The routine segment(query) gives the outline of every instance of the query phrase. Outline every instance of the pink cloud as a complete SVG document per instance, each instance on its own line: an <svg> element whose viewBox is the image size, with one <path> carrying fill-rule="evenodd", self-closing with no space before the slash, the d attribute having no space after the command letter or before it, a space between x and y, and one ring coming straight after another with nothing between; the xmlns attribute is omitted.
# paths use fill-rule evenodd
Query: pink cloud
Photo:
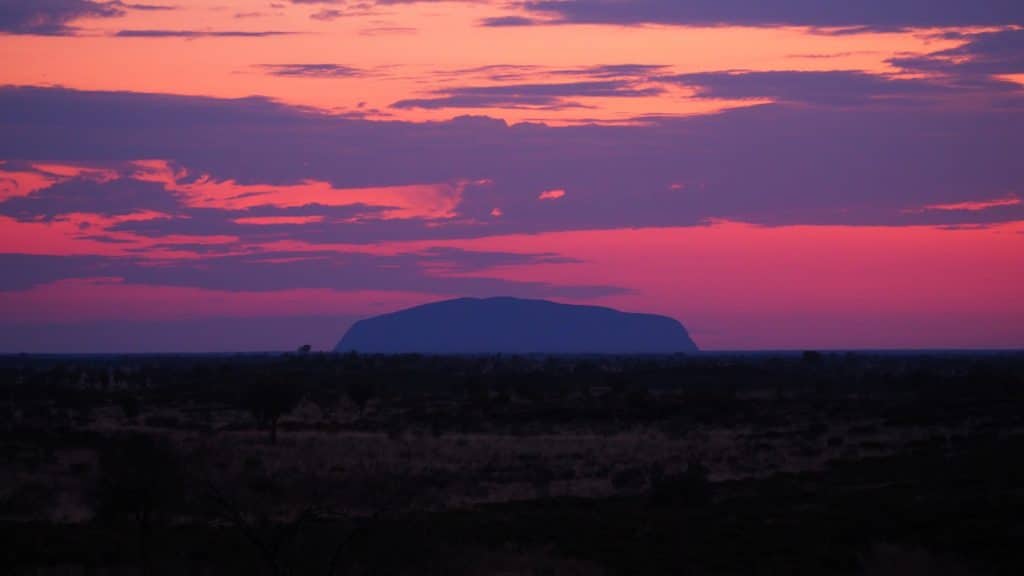
<svg viewBox="0 0 1024 576"><path fill-rule="evenodd" d="M26 196L35 191L47 188L60 181L60 179L50 175L42 174L38 172L7 170L3 168L6 163L0 163L0 201L19 196Z"/></svg>
<svg viewBox="0 0 1024 576"><path fill-rule="evenodd" d="M112 169L78 165L71 165L52 163L35 163L31 166L36 170L62 179L81 178L102 183L113 181L120 177L117 171Z"/></svg>
<svg viewBox="0 0 1024 576"><path fill-rule="evenodd" d="M278 216L276 217L246 217L234 219L234 223L252 225L297 225L321 222L324 220L324 216Z"/></svg>
<svg viewBox="0 0 1024 576"><path fill-rule="evenodd" d="M129 255L132 250L144 248L148 257L156 258L172 258L190 255L172 250L152 250L154 240L129 233L107 231L108 228L118 223L162 218L166 215L154 212L140 212L128 215L107 217L94 214L72 213L57 220L23 222L7 216L0 216L0 252L7 253L66 255L94 255L117 256ZM237 237L220 235L195 236L187 235L169 235L160 238L160 243L166 245L195 243L216 244L237 242ZM117 242L103 242L90 237L95 234L101 234Z"/></svg>
<svg viewBox="0 0 1024 576"><path fill-rule="evenodd" d="M954 203L925 205L923 208L908 210L907 212L943 211L966 211L973 212L982 211L995 208L1020 205L1022 202L1021 198L1014 194L1010 194L1004 197L987 200L969 201Z"/></svg>
<svg viewBox="0 0 1024 576"><path fill-rule="evenodd" d="M555 200L560 199L566 196L566 191L563 189L553 189L544 191L537 197L541 200Z"/></svg>
<svg viewBox="0 0 1024 576"><path fill-rule="evenodd" d="M299 207L314 204L326 206L344 206L363 205L384 210L368 211L367 216L357 216L355 220L372 219L447 219L452 218L466 188L475 185L485 185L487 181L460 181L448 183L432 183L397 186L351 188L335 188L328 182L312 180L290 185L240 184L233 180L217 180L206 174L185 182L188 173L162 160L134 162L137 171L131 176L139 180L161 183L166 189L183 194L188 206L234 210L248 209L256 206Z"/></svg>

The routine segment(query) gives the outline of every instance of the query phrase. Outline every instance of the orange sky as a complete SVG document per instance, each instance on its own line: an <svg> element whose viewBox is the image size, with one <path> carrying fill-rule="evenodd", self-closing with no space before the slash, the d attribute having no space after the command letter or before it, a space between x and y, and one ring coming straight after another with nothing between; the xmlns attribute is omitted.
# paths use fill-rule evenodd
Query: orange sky
<svg viewBox="0 0 1024 576"><path fill-rule="evenodd" d="M572 82L586 78L582 75L552 73L608 64L662 65L666 74L727 70L858 70L887 73L901 72L885 61L893 57L929 53L962 45L964 41L938 37L937 30L832 35L797 27L770 28L730 27L698 28L671 26L616 27L585 25L492 28L476 25L485 18L515 14L500 3L445 2L378 6L370 14L341 17L327 22L309 16L331 5L285 5L272 9L266 0L238 0L230 4L197 0L170 0L164 3L177 9L165 11L130 11L122 18L81 20L79 36L10 36L0 40L0 60L18 64L0 69L0 85L52 85L91 90L117 90L214 96L232 98L260 95L331 111L419 121L444 119L470 112L515 121L567 123L585 121L622 121L644 115L701 114L767 100L695 99L687 89L677 88L656 96L577 98L585 108L558 110L485 107L435 110L388 108L396 101L427 96L450 85L499 85L483 67L501 66L534 67L521 72L515 83ZM283 77L271 75L263 65L333 63L364 71L359 77ZM118 38L113 36L123 30L289 32L277 37Z"/></svg>

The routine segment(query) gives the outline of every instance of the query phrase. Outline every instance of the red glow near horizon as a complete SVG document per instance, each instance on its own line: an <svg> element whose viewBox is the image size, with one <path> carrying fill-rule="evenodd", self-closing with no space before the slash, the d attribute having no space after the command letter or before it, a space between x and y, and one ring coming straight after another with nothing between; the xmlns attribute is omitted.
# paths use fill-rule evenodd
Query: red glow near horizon
<svg viewBox="0 0 1024 576"><path fill-rule="evenodd" d="M663 313L683 320L703 349L900 348L952 348L1003 347L1024 337L1024 305L1015 295L1024 278L1024 226L1017 224L978 229L948 230L930 227L875 228L820 226L765 228L735 223L722 223L708 227L614 231L571 232L444 242L387 244L379 249L388 252L416 251L428 245L480 250L553 251L581 262L510 266L481 274L513 280L573 284L607 281L610 273L633 293L573 302L602 304L628 310ZM359 316L461 295L380 291L371 296L384 304L368 307L363 292L319 290L252 293L123 284L115 279L59 282L8 295L0 303L0 311L10 318L29 319L38 309L50 320L81 321L98 317L144 319L230 315L248 316L329 313Z"/></svg>

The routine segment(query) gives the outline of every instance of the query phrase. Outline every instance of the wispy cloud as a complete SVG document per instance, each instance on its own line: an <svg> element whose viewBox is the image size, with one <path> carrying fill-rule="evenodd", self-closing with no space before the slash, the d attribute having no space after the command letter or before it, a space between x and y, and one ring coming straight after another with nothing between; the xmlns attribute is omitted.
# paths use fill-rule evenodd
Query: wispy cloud
<svg viewBox="0 0 1024 576"><path fill-rule="evenodd" d="M840 106L847 106L889 100L938 95L945 91L942 85L928 79L904 79L856 71L838 70L834 71L731 71L684 74L663 78L668 81L694 89L698 97L722 99L770 99L774 101Z"/></svg>
<svg viewBox="0 0 1024 576"><path fill-rule="evenodd" d="M357 77L365 75L365 71L355 67L326 63L306 63L304 64L267 64L259 65L260 68L275 76L288 77L331 78L338 78Z"/></svg>
<svg viewBox="0 0 1024 576"><path fill-rule="evenodd" d="M122 16L126 7L120 3L101 2L92 0L5 0L0 6L0 33L38 35L69 35L78 32L72 23L83 18L110 18Z"/></svg>
<svg viewBox="0 0 1024 576"><path fill-rule="evenodd" d="M392 104L392 108L481 108L494 107L561 108L582 106L572 98L596 97L611 98L624 98L658 95L664 90L655 86L636 86L631 82L623 80L602 80L562 83L538 84L511 84L492 86L464 86L438 90L435 97L402 100Z"/></svg>
<svg viewBox="0 0 1024 576"><path fill-rule="evenodd" d="M270 30L262 31L238 30L196 30L174 29L129 29L116 32L113 36L127 38L184 38L188 39L214 37L225 38L250 38L280 36L296 34L295 32Z"/></svg>
<svg viewBox="0 0 1024 576"><path fill-rule="evenodd" d="M927 205L920 208L908 210L910 212L923 212L932 211L955 212L976 212L1005 207L1018 206L1024 203L1018 195L1011 194L1003 197L986 200L973 200L960 202L933 204Z"/></svg>
<svg viewBox="0 0 1024 576"><path fill-rule="evenodd" d="M857 2L809 2L805 0L695 0L528 0L519 5L528 12L564 23L590 23L620 25L649 24L667 24L691 26L714 26L729 25L752 26L806 26L816 28L833 28L862 31L951 26L982 26L1017 25L1024 21L1024 2L995 0L968 2L936 2L932 0L864 0Z"/></svg>
<svg viewBox="0 0 1024 576"><path fill-rule="evenodd" d="M537 19L520 16L501 16L497 17L489 17L481 20L480 25L488 27L518 27L539 25L541 21Z"/></svg>
<svg viewBox="0 0 1024 576"><path fill-rule="evenodd" d="M154 259L143 257L63 256L13 254L0 254L0 266L12 272L0 278L0 292L20 290L77 278L106 278L132 285L185 287L227 291L264 292L301 289L362 290L404 290L413 285L421 293L448 294L504 293L523 296L597 297L629 292L616 286L586 285L557 285L540 282L506 280L480 275L500 267L542 264L571 264L577 261L551 253L533 253L465 250L446 246L387 255L352 252L281 251L223 255L208 254L201 258Z"/></svg>
<svg viewBox="0 0 1024 576"><path fill-rule="evenodd" d="M152 12L173 10L177 8L169 5L125 2L120 0L3 0L0 4L0 34L9 34L59 36L74 35L81 31L74 24L77 20L89 18L118 18L130 11Z"/></svg>

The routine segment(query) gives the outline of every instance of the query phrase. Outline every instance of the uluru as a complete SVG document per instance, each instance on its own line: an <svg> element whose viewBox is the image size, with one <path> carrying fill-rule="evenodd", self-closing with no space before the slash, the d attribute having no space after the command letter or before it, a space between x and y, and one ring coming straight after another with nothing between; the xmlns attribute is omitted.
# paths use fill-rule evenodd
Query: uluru
<svg viewBox="0 0 1024 576"><path fill-rule="evenodd" d="M564 304L542 300L497 297L493 298L462 298L427 304L358 321L352 325L336 347L336 351L376 354L401 354L410 353L448 355L494 354L662 354L695 353L699 350L682 324L673 318L652 314L628 313L605 307Z"/></svg>

